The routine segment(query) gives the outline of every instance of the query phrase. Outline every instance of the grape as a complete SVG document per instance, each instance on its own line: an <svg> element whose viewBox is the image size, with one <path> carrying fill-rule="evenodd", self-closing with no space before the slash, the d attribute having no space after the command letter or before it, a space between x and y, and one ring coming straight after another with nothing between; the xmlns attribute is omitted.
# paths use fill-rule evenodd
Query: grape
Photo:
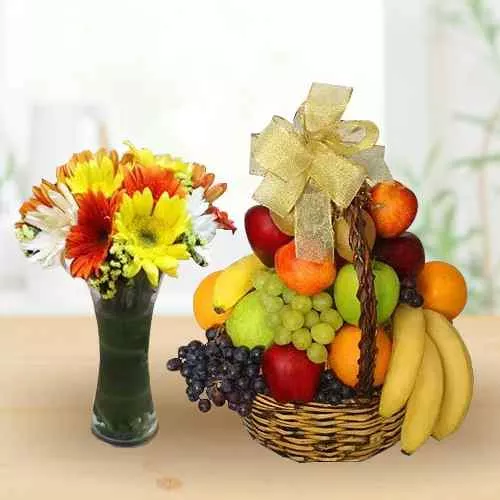
<svg viewBox="0 0 500 500"><path fill-rule="evenodd" d="M256 363L260 364L262 356L264 351L264 347L260 346L255 346L257 347L252 348L250 352L250 361Z"/></svg>
<svg viewBox="0 0 500 500"><path fill-rule="evenodd" d="M217 344L221 350L227 347L232 347L232 342L228 335L220 335L216 340Z"/></svg>
<svg viewBox="0 0 500 500"><path fill-rule="evenodd" d="M320 318L323 323L327 323L332 326L336 332L343 324L343 320L339 313L334 309L328 309L320 313Z"/></svg>
<svg viewBox="0 0 500 500"><path fill-rule="evenodd" d="M249 365L248 365L246 369L246 373L250 379L252 379L256 377L259 374L260 370L260 366L253 364Z"/></svg>
<svg viewBox="0 0 500 500"><path fill-rule="evenodd" d="M267 386L263 377L259 377L255 380L254 385L254 390L258 393L263 393L267 390Z"/></svg>
<svg viewBox="0 0 500 500"><path fill-rule="evenodd" d="M178 350L178 356L168 361L167 368L173 371L179 371L186 381L186 397L193 402L198 401L198 408L204 413L209 411L212 406L224 406L227 400L229 408L244 415L248 415L257 392L267 393L267 387L261 373L261 361L264 347L258 346L252 349L243 346L234 347L223 326L219 326L215 329L210 329L206 332L207 340L205 344L197 340L192 341L186 346L181 346ZM278 296L267 296L272 300L278 300L281 309L283 302Z"/></svg>
<svg viewBox="0 0 500 500"><path fill-rule="evenodd" d="M286 304L290 304L293 299L296 295L296 292L290 289L285 287L282 292L282 296L284 301Z"/></svg>
<svg viewBox="0 0 500 500"><path fill-rule="evenodd" d="M188 344L188 348L193 349L197 349L201 347L202 347L203 344L198 340L193 340Z"/></svg>
<svg viewBox="0 0 500 500"><path fill-rule="evenodd" d="M293 309L304 314L308 313L312 308L312 301L310 297L302 295L297 295L292 299L291 304L292 309Z"/></svg>
<svg viewBox="0 0 500 500"><path fill-rule="evenodd" d="M279 312L280 317L281 319L282 324L283 322L283 317L289 312L293 310L289 304L287 304L283 306L283 307Z"/></svg>
<svg viewBox="0 0 500 500"><path fill-rule="evenodd" d="M338 394L334 392L333 391L330 395L329 393L328 402L333 405L340 403L342 399L342 397Z"/></svg>
<svg viewBox="0 0 500 500"><path fill-rule="evenodd" d="M211 327L213 328L209 328L206 332L206 337L208 341L216 340L214 339L219 335L219 331L218 327Z"/></svg>
<svg viewBox="0 0 500 500"><path fill-rule="evenodd" d="M222 354L225 360L229 360L229 361L233 358L234 350L232 347L226 347L222 350Z"/></svg>
<svg viewBox="0 0 500 500"><path fill-rule="evenodd" d="M166 366L169 371L176 371L180 370L182 366L182 363L181 359L177 358L173 358L168 361Z"/></svg>
<svg viewBox="0 0 500 500"><path fill-rule="evenodd" d="M331 308L333 304L333 300L331 296L325 292L317 294L312 297L313 308L318 311L321 312Z"/></svg>
<svg viewBox="0 0 500 500"><path fill-rule="evenodd" d="M276 313L280 311L284 306L283 299L280 297L268 295L261 295L261 301L265 309L270 313Z"/></svg>
<svg viewBox="0 0 500 500"><path fill-rule="evenodd" d="M246 377L242 377L237 380L237 387L243 390L248 388L249 384L249 379Z"/></svg>
<svg viewBox="0 0 500 500"><path fill-rule="evenodd" d="M274 333L274 342L278 345L286 345L290 343L292 339L292 336L291 331L287 330L286 328L281 326L276 329Z"/></svg>
<svg viewBox="0 0 500 500"><path fill-rule="evenodd" d="M242 403L243 404L239 405L238 412L241 417L245 417L249 415L251 410L251 408L248 404Z"/></svg>
<svg viewBox="0 0 500 500"><path fill-rule="evenodd" d="M284 287L281 281L277 275L275 274L271 274L268 279L265 285L264 290L266 293L272 296L278 296L282 294Z"/></svg>
<svg viewBox="0 0 500 500"><path fill-rule="evenodd" d="M235 391L232 391L226 395L227 400L232 403L239 403L240 401L240 396L239 392Z"/></svg>
<svg viewBox="0 0 500 500"><path fill-rule="evenodd" d="M300 350L304 350L308 349L311 344L312 340L311 335L308 329L304 328L300 328L292 333L292 341L295 348Z"/></svg>
<svg viewBox="0 0 500 500"><path fill-rule="evenodd" d="M232 402L228 402L228 408L233 411L238 411L239 405L236 403Z"/></svg>
<svg viewBox="0 0 500 500"><path fill-rule="evenodd" d="M198 403L198 407L201 412L205 413L209 411L211 407L211 404L209 400L207 399L200 399Z"/></svg>
<svg viewBox="0 0 500 500"><path fill-rule="evenodd" d="M195 380L191 386L193 391L193 392L201 394L203 391L205 387L205 385L202 381L196 380Z"/></svg>
<svg viewBox="0 0 500 500"><path fill-rule="evenodd" d="M312 327L311 332L312 337L314 341L320 344L329 345L333 340L335 332L332 326L326 323L318 323Z"/></svg>
<svg viewBox="0 0 500 500"><path fill-rule="evenodd" d="M189 350L186 356L186 361L191 364L192 364L196 363L197 359L197 357L195 353Z"/></svg>
<svg viewBox="0 0 500 500"><path fill-rule="evenodd" d="M222 392L226 394L232 392L233 388L233 386L230 380L228 379L224 379L221 383L220 388Z"/></svg>
<svg viewBox="0 0 500 500"><path fill-rule="evenodd" d="M268 314L267 319L267 320L269 324L272 328L275 328L281 325L281 318L279 313L277 312L273 313Z"/></svg>
<svg viewBox="0 0 500 500"><path fill-rule="evenodd" d="M255 394L250 390L246 390L246 391L242 393L242 397L241 398L243 402L252 402L255 396Z"/></svg>
<svg viewBox="0 0 500 500"><path fill-rule="evenodd" d="M243 346L235 349L234 354L234 360L237 362L243 363L247 361L249 356L249 350L247 347Z"/></svg>
<svg viewBox="0 0 500 500"><path fill-rule="evenodd" d="M317 395L316 396L316 401L320 402L324 402L331 405L339 404L342 400L350 398L354 396L354 390L351 388L345 385L337 379L331 370L326 370L321 375L320 383Z"/></svg>
<svg viewBox="0 0 500 500"><path fill-rule="evenodd" d="M270 275L269 271L262 269L255 273L252 279L252 283L255 289L258 290L263 290L267 282Z"/></svg>
<svg viewBox="0 0 500 500"><path fill-rule="evenodd" d="M327 349L323 345L316 343L312 343L307 350L307 355L310 361L317 364L320 364L325 362L328 356Z"/></svg>
<svg viewBox="0 0 500 500"><path fill-rule="evenodd" d="M239 374L240 370L239 365L235 364L234 365L230 365L227 371L227 375L229 379L233 379L233 380L237 378Z"/></svg>
<svg viewBox="0 0 500 500"><path fill-rule="evenodd" d="M213 342L209 342L206 349L206 355L211 358L215 358L216 357L220 354L220 350L218 345L217 344Z"/></svg>
<svg viewBox="0 0 500 500"><path fill-rule="evenodd" d="M311 310L310 311L306 313L304 326L308 328L312 328L315 324L319 323L320 319L320 316L317 311Z"/></svg>
<svg viewBox="0 0 500 500"><path fill-rule="evenodd" d="M282 319L283 325L286 329L291 330L297 330L301 328L304 324L304 315L293 309L282 314Z"/></svg>

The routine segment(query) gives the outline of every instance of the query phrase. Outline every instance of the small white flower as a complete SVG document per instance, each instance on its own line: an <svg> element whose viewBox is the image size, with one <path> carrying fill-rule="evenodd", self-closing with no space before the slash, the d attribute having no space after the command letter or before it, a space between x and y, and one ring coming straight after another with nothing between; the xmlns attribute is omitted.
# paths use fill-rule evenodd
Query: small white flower
<svg viewBox="0 0 500 500"><path fill-rule="evenodd" d="M33 239L20 242L22 250L26 252L35 252L30 256L30 260L40 262L43 267L51 267L63 261L63 253L65 248L67 235L71 227L76 224L77 220L78 206L73 196L65 184L58 184L59 191L48 191L47 194L51 201L53 206L40 205L33 211L26 213L24 218L24 222L40 230Z"/></svg>
<svg viewBox="0 0 500 500"><path fill-rule="evenodd" d="M196 234L203 245L210 243L216 234L217 226L216 220L214 214L207 214L205 213L209 206L208 202L204 198L204 192L203 188L196 188L190 195L187 205L191 220L193 232Z"/></svg>

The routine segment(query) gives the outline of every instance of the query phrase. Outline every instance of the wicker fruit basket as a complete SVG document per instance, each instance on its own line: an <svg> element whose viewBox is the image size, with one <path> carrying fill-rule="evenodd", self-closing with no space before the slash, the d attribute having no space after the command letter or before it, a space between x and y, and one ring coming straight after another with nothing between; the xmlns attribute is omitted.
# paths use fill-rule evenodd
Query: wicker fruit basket
<svg viewBox="0 0 500 500"><path fill-rule="evenodd" d="M379 414L379 393L373 386L373 375L375 354L376 310L376 301L374 289L374 279L371 267L370 250L364 236L364 223L362 212L368 201L367 186L363 186L347 210L346 215L350 223L349 241L354 251L354 264L360 284L357 296L361 304L361 315L359 324L362 332L360 347L360 374L355 398L346 400L336 406L320 403L299 404L281 403L268 396L258 395L254 401L250 415L244 419L244 423L251 437L264 446L280 455L298 462L321 461L329 462L366 460L392 446L399 440L404 414L404 408L388 419L383 419Z"/></svg>

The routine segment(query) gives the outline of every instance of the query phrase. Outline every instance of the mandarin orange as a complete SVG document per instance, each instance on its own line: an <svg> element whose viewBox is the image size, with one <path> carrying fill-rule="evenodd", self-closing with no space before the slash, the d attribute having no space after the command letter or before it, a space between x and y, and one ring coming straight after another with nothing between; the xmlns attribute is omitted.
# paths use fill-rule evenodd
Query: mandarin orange
<svg viewBox="0 0 500 500"><path fill-rule="evenodd" d="M358 381L359 367L358 362L360 355L359 343L361 338L361 329L352 325L344 325L336 334L333 341L330 346L329 357L329 361L330 367L339 379L345 384L354 388ZM388 367L391 354L392 345L391 341L383 328L379 327L376 333L376 353L374 375L374 385L379 386L383 384Z"/></svg>
<svg viewBox="0 0 500 500"><path fill-rule="evenodd" d="M440 261L432 261L426 263L417 277L417 289L424 299L424 307L433 310L442 314L451 320L457 316L465 307L467 300L467 286L464 278L460 271L454 266L448 263Z"/></svg>
<svg viewBox="0 0 500 500"><path fill-rule="evenodd" d="M285 283L287 287L303 295L313 295L322 291L331 286L335 279L336 275L336 268L333 259L328 260L319 263L296 258L296 250L294 240L282 247L275 253L275 266L276 272L280 279Z"/></svg>

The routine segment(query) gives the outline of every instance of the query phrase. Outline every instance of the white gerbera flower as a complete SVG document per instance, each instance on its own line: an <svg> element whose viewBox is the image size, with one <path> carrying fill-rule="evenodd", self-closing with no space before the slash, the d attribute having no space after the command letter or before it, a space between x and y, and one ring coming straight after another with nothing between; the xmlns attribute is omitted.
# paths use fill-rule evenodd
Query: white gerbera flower
<svg viewBox="0 0 500 500"><path fill-rule="evenodd" d="M216 219L214 214L207 214L205 213L209 206L209 203L204 198L204 188L196 188L190 195L187 203L188 209L191 219L193 232L197 236L204 246L212 241L216 233L217 227Z"/></svg>
<svg viewBox="0 0 500 500"><path fill-rule="evenodd" d="M33 239L21 241L20 244L23 251L31 253L30 260L40 262L43 267L52 267L58 263L62 262L64 249L66 244L66 238L71 226L75 225L77 221L78 206L73 196L65 184L59 184L57 187L59 191L49 190L46 193L53 206L47 206L43 204L38 205L35 210L26 213L23 222L40 230Z"/></svg>

